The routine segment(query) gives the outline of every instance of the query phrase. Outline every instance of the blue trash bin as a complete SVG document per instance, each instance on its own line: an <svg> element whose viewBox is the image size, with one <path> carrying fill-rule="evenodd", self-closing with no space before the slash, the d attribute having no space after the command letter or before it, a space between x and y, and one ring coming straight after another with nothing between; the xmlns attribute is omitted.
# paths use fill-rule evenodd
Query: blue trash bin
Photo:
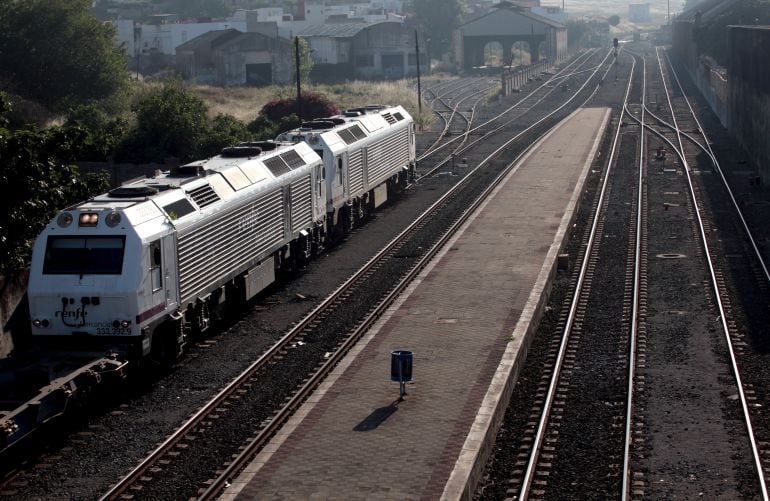
<svg viewBox="0 0 770 501"><path fill-rule="evenodd" d="M405 383L413 381L412 372L413 353L411 351L401 350L396 350L391 352L391 380L400 384L400 390L399 401L403 400L406 394Z"/></svg>
<svg viewBox="0 0 770 501"><path fill-rule="evenodd" d="M413 380L412 376L413 354L411 351L401 350L396 350L391 352L391 380L395 382L410 382Z"/></svg>

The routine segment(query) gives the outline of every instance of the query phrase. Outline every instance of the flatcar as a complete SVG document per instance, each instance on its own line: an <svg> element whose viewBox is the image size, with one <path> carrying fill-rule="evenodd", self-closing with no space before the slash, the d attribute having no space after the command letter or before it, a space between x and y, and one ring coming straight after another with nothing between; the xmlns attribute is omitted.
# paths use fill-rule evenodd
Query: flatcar
<svg viewBox="0 0 770 501"><path fill-rule="evenodd" d="M214 318L226 306L246 302L273 282L279 269L294 269L387 200L389 193L404 186L414 171L415 155L414 122L402 107L367 106L324 119L309 122L273 141L248 143L225 149L220 155L157 173L154 177L127 183L100 196L61 211L45 228L34 244L28 291L32 337L73 346L102 347L132 360L149 356L164 363L176 359L191 336L206 331Z"/></svg>

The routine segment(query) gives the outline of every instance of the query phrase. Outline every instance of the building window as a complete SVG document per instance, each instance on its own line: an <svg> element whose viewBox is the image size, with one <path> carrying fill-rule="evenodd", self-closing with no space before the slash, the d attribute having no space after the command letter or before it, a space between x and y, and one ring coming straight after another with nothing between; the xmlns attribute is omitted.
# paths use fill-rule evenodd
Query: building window
<svg viewBox="0 0 770 501"><path fill-rule="evenodd" d="M374 55L356 55L356 67L374 67Z"/></svg>

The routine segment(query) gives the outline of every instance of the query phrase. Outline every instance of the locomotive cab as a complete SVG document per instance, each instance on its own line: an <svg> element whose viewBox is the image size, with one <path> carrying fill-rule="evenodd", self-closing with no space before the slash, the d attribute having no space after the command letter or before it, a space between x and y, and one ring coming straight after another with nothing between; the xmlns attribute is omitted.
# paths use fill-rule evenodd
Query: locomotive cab
<svg viewBox="0 0 770 501"><path fill-rule="evenodd" d="M146 354L150 348L150 339L142 328L147 319L164 312L174 295L168 279L171 272L173 244L170 234L142 234L143 226L131 224L131 218L136 219L136 212L100 207L96 204L88 204L77 209L62 212L37 239L33 251L28 290L32 336L52 339L70 337L69 344L78 345L72 339L82 339L84 345L93 346L95 338L100 346L135 355Z"/></svg>

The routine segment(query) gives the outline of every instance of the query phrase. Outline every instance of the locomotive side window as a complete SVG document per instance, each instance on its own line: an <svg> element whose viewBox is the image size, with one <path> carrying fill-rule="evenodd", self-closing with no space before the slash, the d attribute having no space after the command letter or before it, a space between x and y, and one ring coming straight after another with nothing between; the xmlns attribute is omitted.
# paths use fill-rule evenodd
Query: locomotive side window
<svg viewBox="0 0 770 501"><path fill-rule="evenodd" d="M60 237L48 236L43 268L43 274L60 275L66 274L83 275L120 275L122 271L125 237L120 236L98 237Z"/></svg>
<svg viewBox="0 0 770 501"><path fill-rule="evenodd" d="M150 272L152 283L152 290L154 292L162 288L162 281L161 264L162 258L160 242L161 241L151 242L149 249L150 249Z"/></svg>
<svg viewBox="0 0 770 501"><path fill-rule="evenodd" d="M343 167L343 160L341 157L337 159L336 180L336 184L340 187L343 183L342 177Z"/></svg>

